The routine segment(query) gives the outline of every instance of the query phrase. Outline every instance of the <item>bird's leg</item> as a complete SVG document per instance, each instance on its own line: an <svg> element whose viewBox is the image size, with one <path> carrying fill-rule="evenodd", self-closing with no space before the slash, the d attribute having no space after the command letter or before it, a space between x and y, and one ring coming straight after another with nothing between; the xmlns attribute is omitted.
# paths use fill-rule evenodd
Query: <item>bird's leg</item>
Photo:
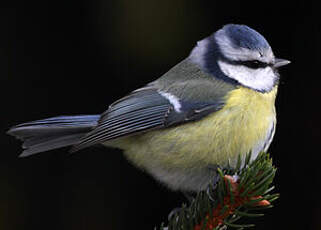
<svg viewBox="0 0 321 230"><path fill-rule="evenodd" d="M195 193L191 192L183 192L184 197L186 198L189 204L195 199ZM175 216L176 213L180 212L182 208L180 207L176 207L178 208L175 208L170 212L168 216L168 220L169 220L174 216Z"/></svg>
<svg viewBox="0 0 321 230"><path fill-rule="evenodd" d="M219 181L220 177L217 171L218 166L216 165L209 165L208 168L209 172L211 175L211 180L213 180L213 182L211 181L209 182L214 184L213 189L215 189ZM192 203L195 198L195 194L194 192L186 191L182 193L188 201L188 203ZM173 209L168 216L168 220L169 220L174 217L176 213L177 213L182 209L179 207L174 209Z"/></svg>
<svg viewBox="0 0 321 230"><path fill-rule="evenodd" d="M210 172L211 176L211 181L208 183L212 184L206 188L208 189L206 191L209 198L213 201L217 200L215 199L217 198L213 197L213 192L216 188L220 179L220 176L217 171L218 166L216 165L209 165L208 168Z"/></svg>
<svg viewBox="0 0 321 230"><path fill-rule="evenodd" d="M185 197L188 201L190 204L195 198L195 193L189 192L183 192L183 193Z"/></svg>
<svg viewBox="0 0 321 230"><path fill-rule="evenodd" d="M174 217L176 213L178 213L181 209L179 206L178 208L174 208L169 214L168 217L168 221L169 221Z"/></svg>
<svg viewBox="0 0 321 230"><path fill-rule="evenodd" d="M213 184L213 189L215 189L220 179L220 175L218 174L217 170L219 166L215 165L208 165L208 168L212 175L212 180L214 180L210 182Z"/></svg>

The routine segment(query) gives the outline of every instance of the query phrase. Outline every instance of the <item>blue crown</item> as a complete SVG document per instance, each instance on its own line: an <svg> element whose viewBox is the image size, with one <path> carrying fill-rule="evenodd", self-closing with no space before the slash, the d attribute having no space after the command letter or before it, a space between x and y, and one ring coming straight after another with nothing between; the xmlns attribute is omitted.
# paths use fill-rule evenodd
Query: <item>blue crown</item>
<svg viewBox="0 0 321 230"><path fill-rule="evenodd" d="M233 45L235 45L235 48L239 47L246 48L252 50L260 50L269 48L270 46L266 40L261 34L256 31L245 25L241 25L229 24L225 26L224 25L223 29L226 33L226 34L230 39Z"/></svg>

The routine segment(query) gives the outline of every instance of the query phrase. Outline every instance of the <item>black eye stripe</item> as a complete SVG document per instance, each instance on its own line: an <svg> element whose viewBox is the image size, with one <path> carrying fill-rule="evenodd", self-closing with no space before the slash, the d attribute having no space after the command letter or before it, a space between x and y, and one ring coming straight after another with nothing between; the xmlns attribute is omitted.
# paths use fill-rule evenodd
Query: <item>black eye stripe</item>
<svg viewBox="0 0 321 230"><path fill-rule="evenodd" d="M264 68L270 65L267 63L262 62L257 60L253 60L249 61L238 61L234 64L243 65L245 66L253 69Z"/></svg>
<svg viewBox="0 0 321 230"><path fill-rule="evenodd" d="M252 60L244 61L238 60L240 61L230 60L224 56L220 58L222 59L222 61L236 66L241 65L241 66L245 66L252 69L264 68L269 67L267 66L273 67L273 63L268 63L257 60Z"/></svg>

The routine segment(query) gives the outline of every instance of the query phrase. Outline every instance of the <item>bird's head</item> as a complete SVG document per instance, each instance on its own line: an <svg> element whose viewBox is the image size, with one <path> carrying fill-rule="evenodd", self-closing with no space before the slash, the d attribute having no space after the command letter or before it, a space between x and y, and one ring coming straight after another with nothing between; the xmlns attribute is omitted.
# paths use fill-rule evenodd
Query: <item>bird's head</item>
<svg viewBox="0 0 321 230"><path fill-rule="evenodd" d="M198 42L197 44L190 54L190 59L195 63L199 65L201 69L217 77L233 81L246 87L262 92L268 92L277 84L279 76L276 68L290 63L289 61L282 59L275 58L272 50L269 44L261 34L247 26L243 25L228 24L210 36Z"/></svg>

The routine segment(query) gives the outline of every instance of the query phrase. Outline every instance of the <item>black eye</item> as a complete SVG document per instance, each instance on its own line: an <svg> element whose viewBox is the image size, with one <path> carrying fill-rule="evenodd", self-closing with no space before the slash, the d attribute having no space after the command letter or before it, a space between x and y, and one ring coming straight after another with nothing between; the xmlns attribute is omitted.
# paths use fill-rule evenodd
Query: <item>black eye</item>
<svg viewBox="0 0 321 230"><path fill-rule="evenodd" d="M267 66L268 66L268 64L263 62L261 62L257 60L253 60L249 61L241 61L240 64L248 67L254 69L263 68Z"/></svg>

